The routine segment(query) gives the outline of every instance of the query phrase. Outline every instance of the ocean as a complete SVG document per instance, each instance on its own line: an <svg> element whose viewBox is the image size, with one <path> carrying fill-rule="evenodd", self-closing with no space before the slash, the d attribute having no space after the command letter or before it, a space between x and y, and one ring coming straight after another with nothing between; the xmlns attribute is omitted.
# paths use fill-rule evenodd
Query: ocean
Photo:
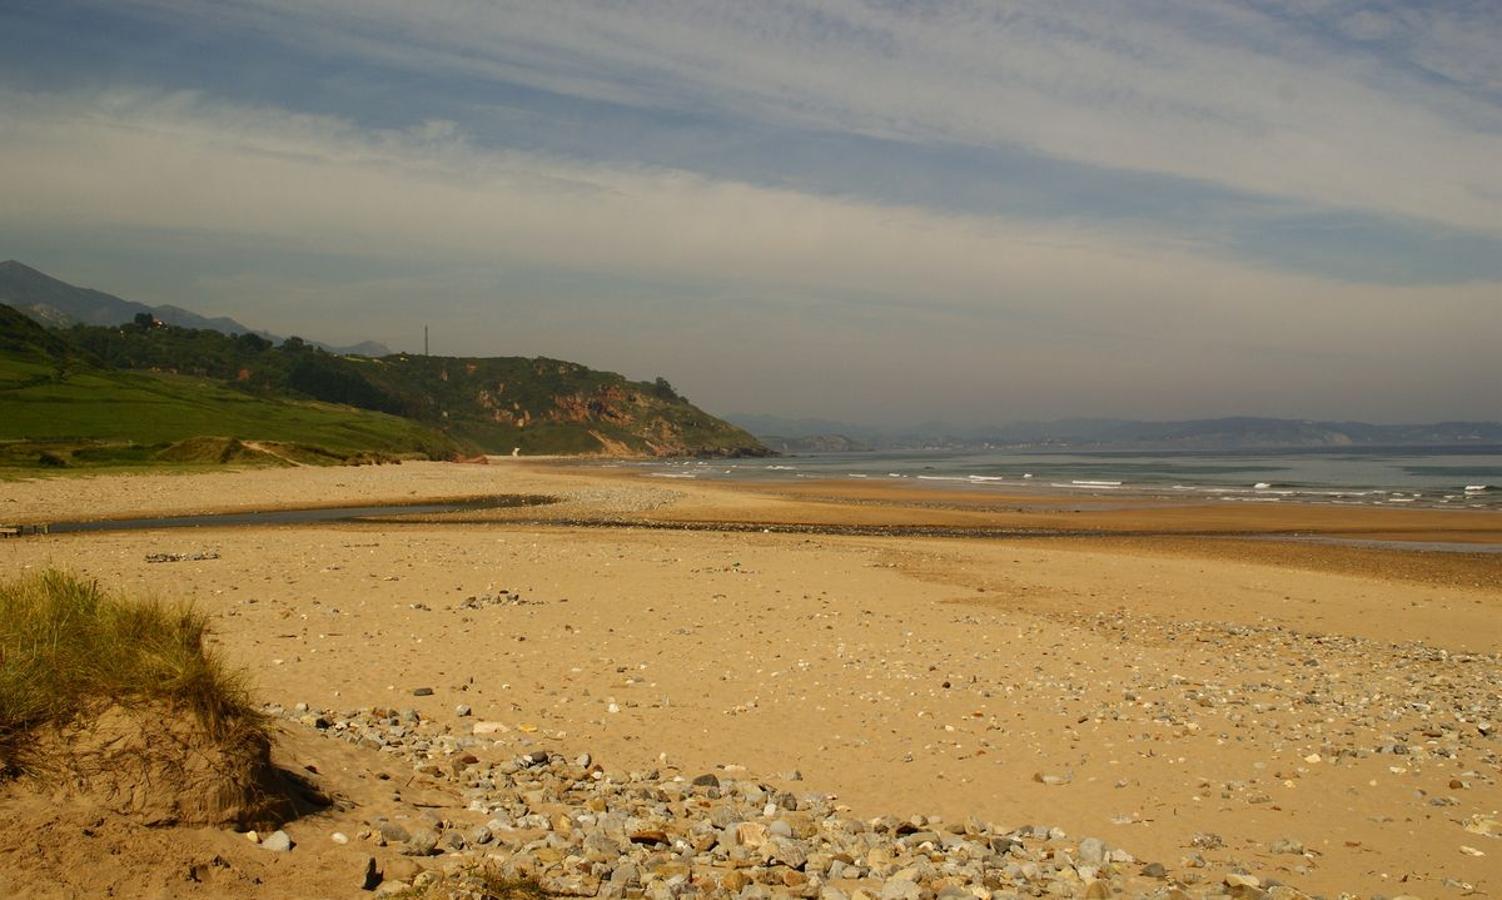
<svg viewBox="0 0 1502 900"><path fill-rule="evenodd" d="M611 463L606 465L640 468L645 476L709 481L723 480L794 481L800 479L881 480L1007 494L1030 491L1100 497L1128 494L1181 498L1202 497L1224 502L1311 502L1354 505L1502 509L1502 445L1446 448L1330 448L1239 451L1207 450L1140 451L1136 450L1060 451L1024 450L951 451L889 451L788 456L767 460L687 460Z"/></svg>

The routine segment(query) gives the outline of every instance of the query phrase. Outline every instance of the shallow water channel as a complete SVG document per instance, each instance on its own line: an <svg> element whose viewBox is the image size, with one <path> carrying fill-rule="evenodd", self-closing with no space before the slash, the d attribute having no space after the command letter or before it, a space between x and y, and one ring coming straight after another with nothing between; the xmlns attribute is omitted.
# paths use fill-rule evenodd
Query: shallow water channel
<svg viewBox="0 0 1502 900"><path fill-rule="evenodd" d="M306 508L186 515L107 519L49 523L50 534L210 526L217 527L283 525L354 521L508 508L546 505L557 502L556 498L537 495L498 495L490 497L435 502Z"/></svg>

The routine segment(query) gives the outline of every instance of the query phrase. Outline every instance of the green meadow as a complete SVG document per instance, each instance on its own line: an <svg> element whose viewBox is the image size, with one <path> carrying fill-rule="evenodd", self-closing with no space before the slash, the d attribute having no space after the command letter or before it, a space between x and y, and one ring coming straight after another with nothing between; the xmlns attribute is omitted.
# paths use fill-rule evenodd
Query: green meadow
<svg viewBox="0 0 1502 900"><path fill-rule="evenodd" d="M0 355L0 466L27 469L62 469L74 467L217 464L224 462L271 465L343 462L364 457L447 456L458 450L453 440L420 424L391 415L318 401L256 396L238 391L206 378L135 371L85 369L60 376L55 364ZM244 442L275 445L274 455L245 449Z"/></svg>

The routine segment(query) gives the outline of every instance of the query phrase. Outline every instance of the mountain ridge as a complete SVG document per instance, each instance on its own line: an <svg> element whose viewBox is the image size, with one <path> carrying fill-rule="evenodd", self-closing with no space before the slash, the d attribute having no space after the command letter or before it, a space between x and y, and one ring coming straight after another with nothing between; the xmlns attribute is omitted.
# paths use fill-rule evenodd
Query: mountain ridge
<svg viewBox="0 0 1502 900"><path fill-rule="evenodd" d="M960 449L989 447L1107 449L1286 449L1348 446L1441 447L1502 444L1502 422L1462 421L1385 425L1348 421L1241 416L1157 421L1102 418L1079 418L966 427L933 422L907 427L864 426L824 419L793 419L760 414L733 413L726 419L773 443L804 443L832 437L860 442L876 449Z"/></svg>
<svg viewBox="0 0 1502 900"><path fill-rule="evenodd" d="M9 305L45 325L59 327L75 324L104 326L125 324L141 314L147 314L166 324L189 328L213 330L232 335L250 333L279 344L286 339L269 332L249 327L228 316L205 316L171 304L154 306L130 300L92 288L78 287L11 258L0 262L0 302ZM335 353L375 356L389 355L392 351L378 342L368 341L343 347L307 340L311 344Z"/></svg>

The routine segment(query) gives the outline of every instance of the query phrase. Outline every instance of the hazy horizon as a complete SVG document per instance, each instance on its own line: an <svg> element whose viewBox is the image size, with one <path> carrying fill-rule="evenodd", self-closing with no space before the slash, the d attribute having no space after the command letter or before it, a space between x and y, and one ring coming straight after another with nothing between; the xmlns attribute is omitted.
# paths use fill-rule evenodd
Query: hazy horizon
<svg viewBox="0 0 1502 900"><path fill-rule="evenodd" d="M557 356L642 379L662 375L708 410L898 426L930 420L977 424L1078 417L1172 420L1240 415L1390 423L1502 419L1502 7L1479 3L1434 7L1349 0L1144 0L1110 7L1031 2L632 3L291 0L22 2L0 11L0 253L80 286L339 344L370 340L418 351L427 324L435 354Z"/></svg>

